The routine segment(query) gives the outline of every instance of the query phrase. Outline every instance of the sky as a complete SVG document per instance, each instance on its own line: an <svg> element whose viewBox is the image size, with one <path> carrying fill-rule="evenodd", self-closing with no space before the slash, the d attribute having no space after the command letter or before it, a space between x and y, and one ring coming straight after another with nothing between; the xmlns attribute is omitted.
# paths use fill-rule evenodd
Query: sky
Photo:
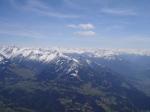
<svg viewBox="0 0 150 112"><path fill-rule="evenodd" d="M150 0L0 0L0 45L11 45L33 47L67 47L88 48L121 48L150 49Z"/></svg>

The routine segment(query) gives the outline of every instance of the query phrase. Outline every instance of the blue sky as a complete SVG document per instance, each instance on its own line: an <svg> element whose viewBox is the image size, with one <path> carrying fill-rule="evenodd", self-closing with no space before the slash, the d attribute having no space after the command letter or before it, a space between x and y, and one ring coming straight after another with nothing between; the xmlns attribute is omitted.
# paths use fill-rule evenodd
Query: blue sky
<svg viewBox="0 0 150 112"><path fill-rule="evenodd" d="M149 49L150 47L150 1L148 0L0 0L0 44L3 45L32 46L30 47L73 47L96 48L132 48Z"/></svg>

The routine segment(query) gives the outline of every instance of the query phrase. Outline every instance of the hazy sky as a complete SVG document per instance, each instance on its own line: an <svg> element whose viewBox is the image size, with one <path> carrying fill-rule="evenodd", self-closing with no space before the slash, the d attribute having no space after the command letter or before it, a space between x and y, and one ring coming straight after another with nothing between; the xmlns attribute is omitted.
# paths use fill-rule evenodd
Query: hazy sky
<svg viewBox="0 0 150 112"><path fill-rule="evenodd" d="M31 46L46 47L76 47L99 48L141 48L150 49L150 0L0 0L0 44L3 45Z"/></svg>

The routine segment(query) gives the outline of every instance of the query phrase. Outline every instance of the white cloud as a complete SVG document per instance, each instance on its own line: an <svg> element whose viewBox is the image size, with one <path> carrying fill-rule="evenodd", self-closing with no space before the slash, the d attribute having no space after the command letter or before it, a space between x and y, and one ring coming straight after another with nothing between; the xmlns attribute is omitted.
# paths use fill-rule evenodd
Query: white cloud
<svg viewBox="0 0 150 112"><path fill-rule="evenodd" d="M80 26L78 27L84 30L91 30L95 28L93 24L88 24L90 23L86 24L81 24L77 25Z"/></svg>
<svg viewBox="0 0 150 112"><path fill-rule="evenodd" d="M27 0L25 4L21 5L22 4L19 4L17 0L10 0L13 7L14 6L15 8L19 8L17 9L22 10L31 11L44 16L50 17L65 18L78 18L81 16L77 15L71 14L59 12L60 11L56 11L52 9L42 2L43 1L37 0Z"/></svg>
<svg viewBox="0 0 150 112"><path fill-rule="evenodd" d="M28 25L20 24L13 23L2 21L0 21L1 26L0 27L0 34L5 35L7 35L11 37L11 36L20 37L34 38L38 39L41 38L45 38L50 36L50 32L45 32L47 31L40 30L37 28L30 26L30 27L29 29Z"/></svg>
<svg viewBox="0 0 150 112"><path fill-rule="evenodd" d="M78 26L74 24L71 24L67 25L67 27L71 28L75 28L73 29L78 28Z"/></svg>
<svg viewBox="0 0 150 112"><path fill-rule="evenodd" d="M79 16L75 15L65 14L57 12L46 11L44 10L37 9L33 9L31 10L39 14L50 17L64 18L79 18Z"/></svg>
<svg viewBox="0 0 150 112"><path fill-rule="evenodd" d="M79 24L75 25L77 24L72 24L68 25L68 27L76 29L87 30L91 30L95 29L95 26L92 24L88 23L86 24Z"/></svg>
<svg viewBox="0 0 150 112"><path fill-rule="evenodd" d="M100 12L107 14L117 15L122 16L134 16L138 14L134 11L129 9L123 9L109 8L104 8L100 10L102 11Z"/></svg>
<svg viewBox="0 0 150 112"><path fill-rule="evenodd" d="M80 30L76 32L73 33L77 36L82 37L92 37L96 35L96 32L95 32L91 30L95 29L95 26L92 24L89 23L85 24L71 24L66 26L73 29Z"/></svg>
<svg viewBox="0 0 150 112"><path fill-rule="evenodd" d="M75 35L83 37L92 37L96 35L97 34L93 31L79 31L81 32L76 32Z"/></svg>

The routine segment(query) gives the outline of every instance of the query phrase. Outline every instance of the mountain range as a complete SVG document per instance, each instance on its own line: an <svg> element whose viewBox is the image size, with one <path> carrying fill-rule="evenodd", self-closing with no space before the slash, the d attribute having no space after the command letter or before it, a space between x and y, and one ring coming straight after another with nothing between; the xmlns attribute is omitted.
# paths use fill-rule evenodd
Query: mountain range
<svg viewBox="0 0 150 112"><path fill-rule="evenodd" d="M136 50L130 49L126 50L120 49L79 49L55 48L51 49L33 48L23 48L12 46L2 46L0 49L0 112L150 112L150 51L146 50Z"/></svg>

